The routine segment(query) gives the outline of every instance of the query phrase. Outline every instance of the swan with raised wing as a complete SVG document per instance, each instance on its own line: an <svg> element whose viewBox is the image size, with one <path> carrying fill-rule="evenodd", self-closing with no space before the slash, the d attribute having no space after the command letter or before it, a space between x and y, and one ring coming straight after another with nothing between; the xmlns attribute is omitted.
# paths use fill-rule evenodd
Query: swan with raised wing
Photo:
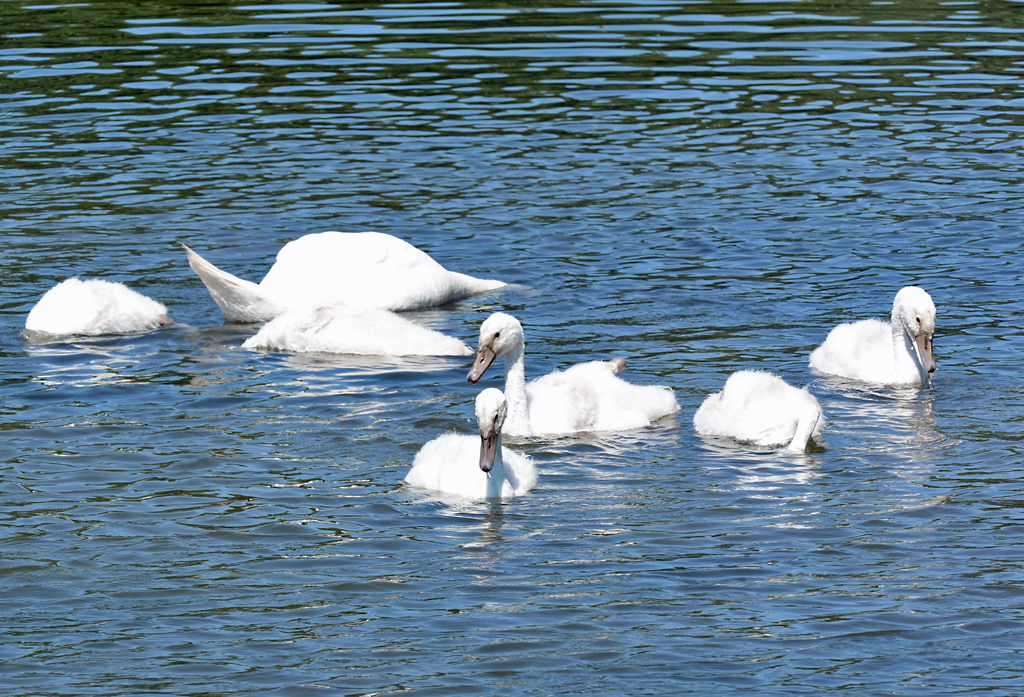
<svg viewBox="0 0 1024 697"><path fill-rule="evenodd" d="M120 283L96 279L81 279L72 277L49 289L29 312L25 326L28 331L54 336L123 334L148 331L171 324L166 306Z"/></svg>
<svg viewBox="0 0 1024 697"><path fill-rule="evenodd" d="M937 367L933 352L933 340L936 323L936 308L929 294L918 286L908 286L901 289L895 297L890 322L871 319L841 324L832 329L823 344L810 354L809 365L813 371L882 385L905 385L926 384Z"/></svg>
<svg viewBox="0 0 1024 697"><path fill-rule="evenodd" d="M821 439L825 423L818 400L806 388L799 389L788 384L779 376L764 371L742 370L734 373L728 378L722 390L707 397L695 414L693 421L695 429L702 436L723 437L767 447L785 446L789 452L805 452L810 439Z"/></svg>
<svg viewBox="0 0 1024 697"><path fill-rule="evenodd" d="M506 432L513 435L566 434L587 431L619 431L649 426L654 420L680 410L673 391L667 387L634 385L617 376L627 366L624 357L608 361L593 361L574 365L564 371L556 371L526 383L524 354L525 343L522 325L514 316L499 312L492 315L481 324L476 361L468 376L469 382L476 383L495 359L504 355L506 366L505 394L509 411Z"/></svg>
<svg viewBox="0 0 1024 697"><path fill-rule="evenodd" d="M275 263L259 284L241 279L221 270L184 245L190 266L206 286L229 322L260 322L269 320L289 310L343 304L353 308L375 308L397 311L410 310L440 305L474 294L504 286L502 281L480 279L447 270L423 251L394 236L376 232L347 233L330 231L304 236L285 245L279 252Z"/></svg>
<svg viewBox="0 0 1024 697"><path fill-rule="evenodd" d="M480 437L451 433L445 434L425 444L417 454L404 481L410 486L477 499L504 498L521 495L531 489L537 483L537 472L534 462L528 457L504 447L501 442L502 427L507 413L506 399L500 390L489 388L479 393L476 400L476 412Z"/></svg>

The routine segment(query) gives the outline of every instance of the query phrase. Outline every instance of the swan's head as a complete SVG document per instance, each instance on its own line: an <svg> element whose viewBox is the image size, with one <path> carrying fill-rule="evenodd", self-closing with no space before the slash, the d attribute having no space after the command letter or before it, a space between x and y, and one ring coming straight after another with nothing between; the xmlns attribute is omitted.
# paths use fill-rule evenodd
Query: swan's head
<svg viewBox="0 0 1024 697"><path fill-rule="evenodd" d="M476 383L481 377L496 357L505 355L517 348L521 348L524 342L522 326L516 318L510 315L498 312L493 314L481 324L477 356L473 367L468 375L469 382Z"/></svg>
<svg viewBox="0 0 1024 697"><path fill-rule="evenodd" d="M496 388L489 388L482 391L476 399L476 414L480 431L481 441L481 446L479 466L482 471L489 473L494 466L497 450L500 446L500 433L507 414L507 406L504 394Z"/></svg>
<svg viewBox="0 0 1024 697"><path fill-rule="evenodd" d="M894 325L902 327L904 333L912 339L921 365L930 375L938 368L933 353L933 338L935 329L936 309L930 295L918 286L907 286L900 290L895 299L892 320Z"/></svg>

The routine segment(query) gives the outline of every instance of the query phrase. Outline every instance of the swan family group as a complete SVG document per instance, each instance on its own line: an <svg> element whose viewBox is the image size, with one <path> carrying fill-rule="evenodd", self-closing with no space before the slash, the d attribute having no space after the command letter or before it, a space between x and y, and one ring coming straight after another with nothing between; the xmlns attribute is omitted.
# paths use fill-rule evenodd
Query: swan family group
<svg viewBox="0 0 1024 697"><path fill-rule="evenodd" d="M283 246L267 276L258 285L226 273L184 246L189 263L229 322L266 323L242 345L249 349L360 354L471 356L474 352L463 342L415 323L395 313L439 305L506 285L449 271L424 252L393 236L375 232L343 233L334 231L304 236ZM671 387L633 385L618 376L627 364L625 358L581 363L527 382L524 357L525 339L522 324L513 316L496 311L482 323L469 381L476 384L495 359L505 359L505 390L485 389L475 399L480 438L448 433L422 446L405 480L411 486L475 498L499 498L523 494L537 483L536 468L531 459L501 445L502 432L515 436L550 435L637 429L680 410ZM890 323L872 319L837 325L811 354L809 364L813 371L876 384L904 385L925 384L936 367L932 349L936 311L930 295L915 285L896 293ZM697 433L801 453L823 433L825 423L819 403L808 390L795 388L773 373L743 369L730 376L721 391L707 397L692 419ZM166 306L118 283L70 278L49 290L30 311L25 324L28 333L50 336L99 335L147 331L171 324Z"/></svg>

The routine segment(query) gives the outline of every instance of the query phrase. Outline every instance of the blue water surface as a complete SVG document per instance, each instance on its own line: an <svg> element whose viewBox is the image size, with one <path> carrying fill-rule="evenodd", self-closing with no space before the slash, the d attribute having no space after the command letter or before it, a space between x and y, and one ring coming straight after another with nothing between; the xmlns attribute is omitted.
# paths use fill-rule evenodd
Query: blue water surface
<svg viewBox="0 0 1024 697"><path fill-rule="evenodd" d="M1024 7L1020 2L882 3L771 2L351 3L37 3L3 0L0 4L0 612L0 693L14 695L761 694L1020 694L1024 689L1024 434L1022 220L1024 193ZM449 268L513 285L409 317L474 345L480 322L496 309L515 314L525 326L528 376L596 358L627 356L630 381L674 387L682 411L640 431L506 441L538 462L540 482L526 497L490 504L439 498L402 485L415 452L439 433L474 431L470 361L263 353L240 349L255 327L227 324L177 246L184 242L230 273L258 282L286 241L326 229L387 231L420 247ZM896 290L912 282L927 288L938 306L937 373L925 388L874 388L810 374L806 357L837 322L888 315ZM739 368L767 368L816 393L829 420L822 445L801 457L697 437L690 420L703 398ZM117 280L167 304L175 325L149 334L39 343L22 334L26 313L48 288L71 275ZM498 364L480 384L503 385Z"/></svg>

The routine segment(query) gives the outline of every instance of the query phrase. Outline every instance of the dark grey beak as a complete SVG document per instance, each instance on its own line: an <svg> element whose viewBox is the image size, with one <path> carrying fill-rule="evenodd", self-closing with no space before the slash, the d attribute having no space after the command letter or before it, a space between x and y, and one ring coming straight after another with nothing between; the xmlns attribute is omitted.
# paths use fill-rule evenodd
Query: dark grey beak
<svg viewBox="0 0 1024 697"><path fill-rule="evenodd" d="M499 432L495 432L487 435L481 434L481 448L479 465L482 472L490 472L493 467L497 450Z"/></svg>
<svg viewBox="0 0 1024 697"><path fill-rule="evenodd" d="M469 373L467 378L470 383L477 383L494 360L495 354L491 348L485 346L479 348L476 360L473 367Z"/></svg>
<svg viewBox="0 0 1024 697"><path fill-rule="evenodd" d="M916 335L915 340L922 365L926 369L929 374L934 373L937 368L937 364L932 349L933 341L932 337L926 334Z"/></svg>

